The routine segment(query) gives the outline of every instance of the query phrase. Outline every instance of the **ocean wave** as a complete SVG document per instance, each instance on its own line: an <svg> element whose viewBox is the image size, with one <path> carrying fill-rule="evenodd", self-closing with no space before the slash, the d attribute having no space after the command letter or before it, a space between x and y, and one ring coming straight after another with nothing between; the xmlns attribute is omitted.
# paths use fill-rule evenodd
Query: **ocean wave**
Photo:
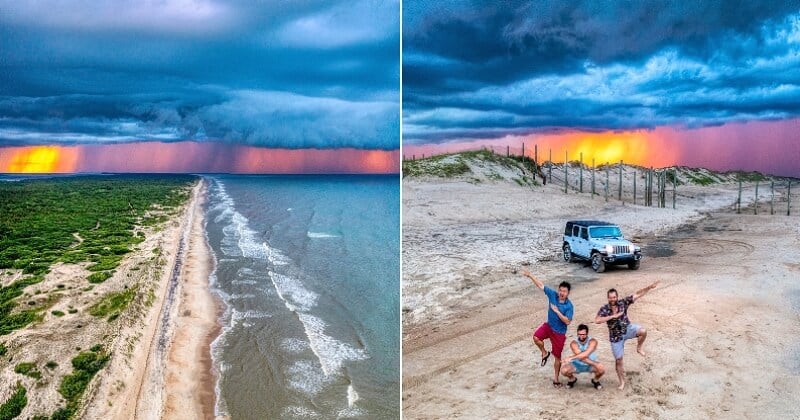
<svg viewBox="0 0 800 420"><path fill-rule="evenodd" d="M289 276L269 271L268 274L271 279L280 298L290 310L294 312L301 311L307 311L316 305L319 295L305 288L300 280Z"/></svg>
<svg viewBox="0 0 800 420"><path fill-rule="evenodd" d="M359 400L359 395L358 395L351 382L348 386L347 393L348 407L353 407L355 403L355 402Z"/></svg>
<svg viewBox="0 0 800 420"><path fill-rule="evenodd" d="M312 361L308 360L300 360L288 366L285 372L288 383L291 388L309 395L316 395L331 381L328 377L320 374L318 369Z"/></svg>
<svg viewBox="0 0 800 420"><path fill-rule="evenodd" d="M281 347L284 351L295 354L300 354L309 349L310 347L308 342L304 340L298 338L290 337L291 338L286 338L281 341Z"/></svg>
<svg viewBox="0 0 800 420"><path fill-rule="evenodd" d="M298 418L321 418L320 414L306 407L296 406L290 406L283 409L283 417Z"/></svg>
<svg viewBox="0 0 800 420"><path fill-rule="evenodd" d="M337 414L337 419L354 418L364 417L366 413L361 409L357 407L350 407L340 410Z"/></svg>
<svg viewBox="0 0 800 420"><path fill-rule="evenodd" d="M340 235L321 232L314 232L308 231L307 233L307 237L312 238L337 238L342 236Z"/></svg>
<svg viewBox="0 0 800 420"><path fill-rule="evenodd" d="M301 313L298 315L303 325L312 350L318 358L326 377L336 373L340 373L345 362L350 361L363 360L369 357L364 349L357 349L326 334L325 331L326 323L321 319L312 315Z"/></svg>
<svg viewBox="0 0 800 420"><path fill-rule="evenodd" d="M232 286L233 285L254 285L258 284L258 281L254 280L235 280L231 281Z"/></svg>

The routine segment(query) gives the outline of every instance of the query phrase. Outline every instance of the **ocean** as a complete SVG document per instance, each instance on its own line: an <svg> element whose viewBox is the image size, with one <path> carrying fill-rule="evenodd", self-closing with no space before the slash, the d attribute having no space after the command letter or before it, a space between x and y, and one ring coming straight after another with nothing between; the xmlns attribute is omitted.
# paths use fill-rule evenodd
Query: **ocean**
<svg viewBox="0 0 800 420"><path fill-rule="evenodd" d="M324 176L209 176L209 195L206 205L206 232L214 259L214 270L210 278L211 288L225 303L222 332L212 345L213 364L221 375L217 387L217 413L239 419L294 418L400 418L399 224L400 220L399 177L354 175Z"/></svg>

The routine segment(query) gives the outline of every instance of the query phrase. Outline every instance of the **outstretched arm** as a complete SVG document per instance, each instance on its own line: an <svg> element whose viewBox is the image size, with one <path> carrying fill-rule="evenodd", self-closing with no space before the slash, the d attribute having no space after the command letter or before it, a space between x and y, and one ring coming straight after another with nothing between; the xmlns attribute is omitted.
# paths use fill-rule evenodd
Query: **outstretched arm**
<svg viewBox="0 0 800 420"><path fill-rule="evenodd" d="M525 270L521 273L531 279L534 284L540 289L544 290L544 283L540 280L532 275L529 271Z"/></svg>
<svg viewBox="0 0 800 420"><path fill-rule="evenodd" d="M638 290L632 296L634 301L636 300L657 286L660 282L660 280L658 280L646 287Z"/></svg>

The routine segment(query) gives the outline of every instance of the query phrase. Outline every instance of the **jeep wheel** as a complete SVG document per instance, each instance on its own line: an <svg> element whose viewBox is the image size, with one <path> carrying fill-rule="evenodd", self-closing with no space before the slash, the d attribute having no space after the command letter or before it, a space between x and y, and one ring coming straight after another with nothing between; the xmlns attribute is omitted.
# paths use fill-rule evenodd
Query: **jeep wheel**
<svg viewBox="0 0 800 420"><path fill-rule="evenodd" d="M574 255L571 251L571 246L567 243L566 242L563 246L563 258L565 262L572 262L574 259Z"/></svg>
<svg viewBox="0 0 800 420"><path fill-rule="evenodd" d="M635 260L635 261L628 263L628 268L632 270L638 270L640 266L640 260Z"/></svg>
<svg viewBox="0 0 800 420"><path fill-rule="evenodd" d="M591 261L591 265L594 271L598 273L601 273L605 271L605 263L602 258L601 254L596 252L592 256Z"/></svg>

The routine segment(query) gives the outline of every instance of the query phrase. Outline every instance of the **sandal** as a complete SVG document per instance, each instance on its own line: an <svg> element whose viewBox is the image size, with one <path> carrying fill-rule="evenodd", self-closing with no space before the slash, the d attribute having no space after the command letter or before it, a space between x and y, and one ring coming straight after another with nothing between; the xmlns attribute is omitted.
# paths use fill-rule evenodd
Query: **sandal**
<svg viewBox="0 0 800 420"><path fill-rule="evenodd" d="M540 365L541 367L545 366L551 354L551 352L548 352L547 355L542 358L541 361Z"/></svg>
<svg viewBox="0 0 800 420"><path fill-rule="evenodd" d="M557 381L553 381L553 384L554 388L558 389L562 388L562 383L561 383Z"/></svg>
<svg viewBox="0 0 800 420"><path fill-rule="evenodd" d="M597 380L593 379L591 381L595 389L599 390L602 389L602 384L599 382L601 381L595 381Z"/></svg>
<svg viewBox="0 0 800 420"><path fill-rule="evenodd" d="M566 387L569 389L573 388L576 383L578 379L577 377L572 380L567 382Z"/></svg>

